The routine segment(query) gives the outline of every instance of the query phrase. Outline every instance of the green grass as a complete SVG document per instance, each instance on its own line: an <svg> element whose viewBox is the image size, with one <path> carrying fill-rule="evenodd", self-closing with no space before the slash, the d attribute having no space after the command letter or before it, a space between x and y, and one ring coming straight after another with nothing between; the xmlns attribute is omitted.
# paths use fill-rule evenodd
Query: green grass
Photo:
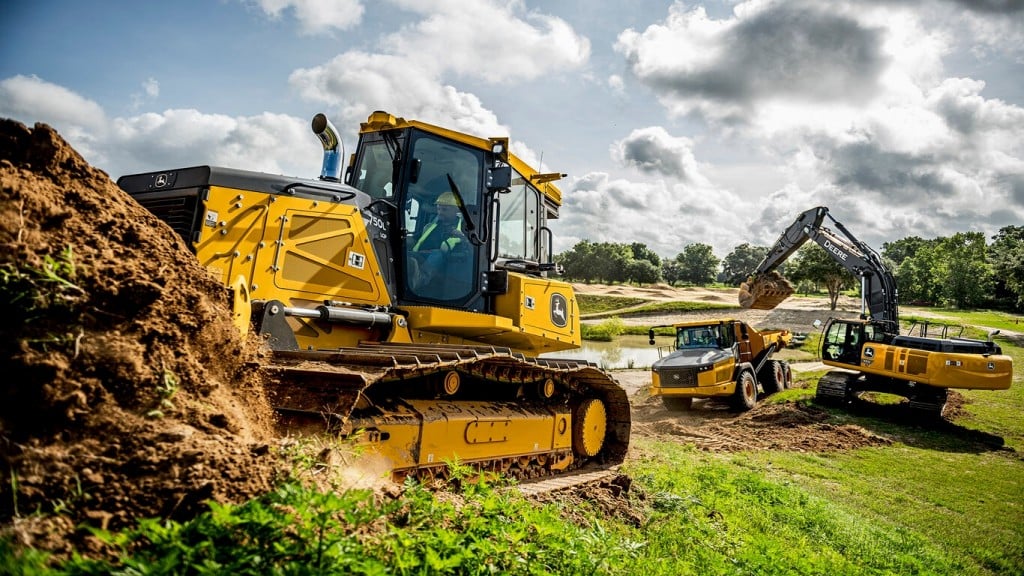
<svg viewBox="0 0 1024 576"><path fill-rule="evenodd" d="M736 310L740 308L736 306L705 302L681 301L658 301L623 309L615 309L590 313L581 307L581 313L589 319L593 319L627 315L635 316L653 314L667 314L707 310Z"/></svg>
<svg viewBox="0 0 1024 576"><path fill-rule="evenodd" d="M581 336L582 340L609 342L613 341L615 337L624 333L625 329L624 323L618 317L615 317L604 320L598 324L581 324Z"/></svg>
<svg viewBox="0 0 1024 576"><path fill-rule="evenodd" d="M594 314L614 311L640 305L649 300L642 298L581 294L577 294L576 297L580 307L581 314Z"/></svg>
<svg viewBox="0 0 1024 576"><path fill-rule="evenodd" d="M965 310L942 308L929 308L927 309L914 309L922 312L926 310L930 315L941 316L954 323L970 326L981 326L1011 331L1024 334L1024 316L1017 314L1016 315L998 311L976 310ZM936 320L933 318L927 318L917 317L921 320Z"/></svg>
<svg viewBox="0 0 1024 576"><path fill-rule="evenodd" d="M13 574L631 574L826 574L831 575L920 574L983 576L1024 574L1024 382L1024 349L1008 345L1003 348L1015 359L1015 386L1008 391L962 393L969 401L964 418L944 426L921 426L830 408L828 425L858 427L891 440L893 444L825 453L766 450L727 454L702 452L687 444L633 436L630 459L623 468L635 481L627 504L638 513L638 523L589 501L556 497L545 503L526 500L499 484L465 481L465 471L457 466L455 488L441 497L410 484L397 499L362 491L319 491L290 480L263 497L238 506L212 506L212 511L184 524L160 520L143 520L136 529L116 534L96 533L120 553L106 560L77 558L48 565L45 555L0 538L0 565ZM794 373L802 387L768 397L764 402L810 402L821 371Z"/></svg>
<svg viewBox="0 0 1024 576"><path fill-rule="evenodd" d="M816 486L845 481L847 476L830 458L814 457L824 461L817 467L805 464L802 469L790 463L791 454L766 453L726 455L697 452L675 443L648 442L641 440L642 449L653 455L629 468L650 495L652 511L643 533L648 535L642 557L629 574L956 574L969 573L972 563L948 551L943 541L935 541L928 533L900 524L861 507L859 500L837 498Z"/></svg>

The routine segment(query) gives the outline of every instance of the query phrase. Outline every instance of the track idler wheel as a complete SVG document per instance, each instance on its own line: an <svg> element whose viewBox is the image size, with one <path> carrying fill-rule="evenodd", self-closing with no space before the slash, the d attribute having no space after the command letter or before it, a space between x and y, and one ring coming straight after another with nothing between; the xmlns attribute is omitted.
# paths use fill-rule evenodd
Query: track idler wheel
<svg viewBox="0 0 1024 576"><path fill-rule="evenodd" d="M601 399L592 398L584 401L575 409L573 416L573 432L572 441L574 452L589 457L597 456L603 446L608 427L607 410Z"/></svg>
<svg viewBox="0 0 1024 576"><path fill-rule="evenodd" d="M461 384L461 380L459 374L454 371L450 371L445 375L443 389L446 395L451 396L457 393Z"/></svg>

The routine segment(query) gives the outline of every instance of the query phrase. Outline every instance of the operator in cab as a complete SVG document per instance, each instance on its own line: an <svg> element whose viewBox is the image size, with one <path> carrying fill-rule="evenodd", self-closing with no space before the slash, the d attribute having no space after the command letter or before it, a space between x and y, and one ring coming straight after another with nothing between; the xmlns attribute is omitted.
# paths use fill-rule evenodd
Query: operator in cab
<svg viewBox="0 0 1024 576"><path fill-rule="evenodd" d="M461 216L455 195L450 190L439 195L435 203L436 213L436 219L426 226L413 245L413 251L418 252L437 250L449 251L455 248L458 243L465 241L465 237L461 230Z"/></svg>
<svg viewBox="0 0 1024 576"><path fill-rule="evenodd" d="M447 191L439 195L435 203L436 219L429 223L411 245L412 255L410 261L413 266L411 282L413 290L421 296L442 299L463 295L462 283L458 282L467 270L466 253L469 249L466 237L462 230L462 214L457 204L458 200L454 193Z"/></svg>

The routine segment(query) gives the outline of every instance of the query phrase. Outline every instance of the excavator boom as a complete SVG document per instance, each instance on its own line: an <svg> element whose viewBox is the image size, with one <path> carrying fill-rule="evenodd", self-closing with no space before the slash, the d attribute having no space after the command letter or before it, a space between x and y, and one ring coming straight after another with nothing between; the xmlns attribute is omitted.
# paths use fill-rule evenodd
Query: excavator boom
<svg viewBox="0 0 1024 576"><path fill-rule="evenodd" d="M744 308L772 309L795 292L789 282L774 270L782 264L806 242L812 240L822 247L835 261L860 278L862 283L863 313L869 313L874 321L889 324L893 332L898 332L898 316L897 293L895 279L876 252L857 238L843 225L832 217L826 207L817 207L804 212L783 232L762 261L753 272L749 280L740 287L740 303ZM840 234L822 225L826 217L832 220Z"/></svg>

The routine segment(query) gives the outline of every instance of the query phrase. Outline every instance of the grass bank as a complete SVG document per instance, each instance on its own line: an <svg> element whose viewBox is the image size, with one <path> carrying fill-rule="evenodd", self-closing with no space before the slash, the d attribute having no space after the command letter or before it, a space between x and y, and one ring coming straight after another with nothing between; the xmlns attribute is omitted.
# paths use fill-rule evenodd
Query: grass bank
<svg viewBox="0 0 1024 576"><path fill-rule="evenodd" d="M829 425L853 424L890 439L891 445L825 453L770 450L733 453L702 452L687 444L634 436L625 470L635 483L619 505L636 513L622 514L599 502L555 497L542 502L527 500L500 484L469 480L456 468L459 480L449 492L435 494L411 484L395 497L354 490L318 489L290 480L262 498L237 506L213 506L211 511L185 524L157 519L141 521L137 529L115 534L95 532L117 554L102 560L78 558L54 563L39 552L15 546L11 539L0 539L0 565L7 574L628 574L826 574L832 575L921 574L984 576L1024 574L1024 366L1024 350L1008 343L1003 349L1015 359L1014 387L1008 391L962 393L968 402L955 423L919 427L874 413L830 411ZM810 403L818 373L796 374L808 387L785 391L765 401Z"/></svg>

